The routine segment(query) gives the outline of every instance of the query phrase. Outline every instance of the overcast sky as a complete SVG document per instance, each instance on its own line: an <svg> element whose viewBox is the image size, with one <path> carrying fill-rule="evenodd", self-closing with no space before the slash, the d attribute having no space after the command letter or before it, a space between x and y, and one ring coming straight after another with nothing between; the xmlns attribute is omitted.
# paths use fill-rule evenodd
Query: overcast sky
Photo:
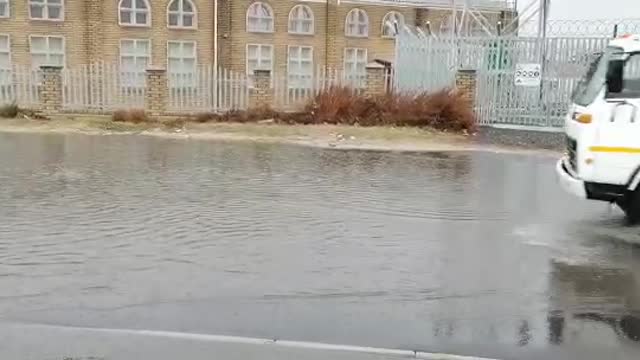
<svg viewBox="0 0 640 360"><path fill-rule="evenodd" d="M550 19L595 19L640 18L640 0L550 0ZM518 7L521 10L532 1L538 0L518 0Z"/></svg>

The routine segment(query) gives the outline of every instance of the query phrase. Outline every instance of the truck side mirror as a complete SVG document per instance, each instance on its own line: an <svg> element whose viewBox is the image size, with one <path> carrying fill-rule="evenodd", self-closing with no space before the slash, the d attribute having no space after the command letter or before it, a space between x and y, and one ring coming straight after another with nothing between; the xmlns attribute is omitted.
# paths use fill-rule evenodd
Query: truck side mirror
<svg viewBox="0 0 640 360"><path fill-rule="evenodd" d="M609 62L606 76L607 92L610 93L618 93L622 92L623 88L623 80L624 60L611 60Z"/></svg>

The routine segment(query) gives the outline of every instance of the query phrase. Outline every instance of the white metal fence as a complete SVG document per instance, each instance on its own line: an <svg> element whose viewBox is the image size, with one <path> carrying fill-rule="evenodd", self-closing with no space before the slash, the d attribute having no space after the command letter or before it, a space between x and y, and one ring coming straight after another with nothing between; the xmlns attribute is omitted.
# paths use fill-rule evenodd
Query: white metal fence
<svg viewBox="0 0 640 360"><path fill-rule="evenodd" d="M66 110L82 112L106 112L124 108L144 108L147 88L145 72L132 72L124 71L116 64L95 63L88 65L83 65L64 69L62 73L63 79L63 106ZM211 111L225 111L235 109L246 109L249 104L249 82L246 75L221 69L215 70L211 65L204 65L197 68L196 72L188 73L167 73L168 99L167 108L169 112L182 113L191 113Z"/></svg>
<svg viewBox="0 0 640 360"><path fill-rule="evenodd" d="M215 69L210 65L199 66L195 73L168 73L169 99L169 111L182 112L221 111L236 110L242 110L249 107L250 81L244 73L235 72L224 69Z"/></svg>
<svg viewBox="0 0 640 360"><path fill-rule="evenodd" d="M35 107L39 105L38 90L39 71L30 67L22 66L14 66L10 69L0 69L0 105L5 105L13 103L26 107Z"/></svg>
<svg viewBox="0 0 640 360"><path fill-rule="evenodd" d="M89 65L83 65L64 69L62 73L63 81L63 107L67 110L86 112L99 112L110 111L122 108L144 108L144 103L146 80L146 76L144 72L137 73L121 71L117 64L94 63Z"/></svg>
<svg viewBox="0 0 640 360"><path fill-rule="evenodd" d="M476 70L477 84L476 110L481 124L491 125L500 124L506 125L558 127L563 125L563 117L568 107L573 90L580 80L589 63L594 59L594 54L603 49L610 39L605 37L585 38L549 38L545 39L521 37L463 38L436 38L406 31L399 35L396 45L396 65L394 69L394 88L400 91L433 91L455 85L455 74L459 69ZM517 64L540 64L542 69L540 86L516 86L515 81Z"/></svg>
<svg viewBox="0 0 640 360"><path fill-rule="evenodd" d="M351 74L342 70L333 69L324 67L318 67L314 72L306 76L288 74L285 72L275 73L273 78L274 96L274 107L281 110L290 111L299 110L313 98L322 92L334 87L343 87L351 89L354 93L358 94L362 93L367 85L366 74ZM386 89L392 88L391 81L392 77L390 73L385 72L384 80Z"/></svg>

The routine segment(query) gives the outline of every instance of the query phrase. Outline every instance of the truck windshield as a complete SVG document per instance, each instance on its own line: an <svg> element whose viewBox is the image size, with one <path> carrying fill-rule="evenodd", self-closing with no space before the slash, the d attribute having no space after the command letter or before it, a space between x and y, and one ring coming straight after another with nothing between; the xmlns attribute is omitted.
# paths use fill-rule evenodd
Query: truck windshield
<svg viewBox="0 0 640 360"><path fill-rule="evenodd" d="M617 58L621 58L625 59L625 64L623 76L623 90L619 93L613 93L607 94L607 98L640 98L640 53L624 53L622 48L614 47L609 47L591 63L585 75L578 85L573 96L573 102L578 105L587 106L594 101L605 85L607 69L609 61Z"/></svg>
<svg viewBox="0 0 640 360"><path fill-rule="evenodd" d="M609 47L591 63L585 75L579 83L574 93L573 102L578 105L587 106L592 103L603 88L605 84L607 68L608 63L614 53L622 52L621 48Z"/></svg>

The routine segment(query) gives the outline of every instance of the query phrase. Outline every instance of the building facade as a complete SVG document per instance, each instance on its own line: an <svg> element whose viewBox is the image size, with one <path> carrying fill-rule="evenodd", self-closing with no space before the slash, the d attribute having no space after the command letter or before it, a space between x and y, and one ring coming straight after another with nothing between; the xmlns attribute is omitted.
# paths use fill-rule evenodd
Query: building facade
<svg viewBox="0 0 640 360"><path fill-rule="evenodd" d="M36 67L45 64L69 67L101 61L118 64L132 73L143 73L148 66L166 66L169 72L183 73L192 71L200 64L216 64L227 69L251 74L255 69L268 69L277 73L285 71L292 76L305 77L317 67L328 67L361 73L368 62L376 60L393 61L395 28L404 24L428 27L436 32L448 28L452 13L444 0L161 0L0 0L0 68L10 68L12 64ZM508 5L489 0L477 0L488 3L483 12L491 23L514 15Z"/></svg>

